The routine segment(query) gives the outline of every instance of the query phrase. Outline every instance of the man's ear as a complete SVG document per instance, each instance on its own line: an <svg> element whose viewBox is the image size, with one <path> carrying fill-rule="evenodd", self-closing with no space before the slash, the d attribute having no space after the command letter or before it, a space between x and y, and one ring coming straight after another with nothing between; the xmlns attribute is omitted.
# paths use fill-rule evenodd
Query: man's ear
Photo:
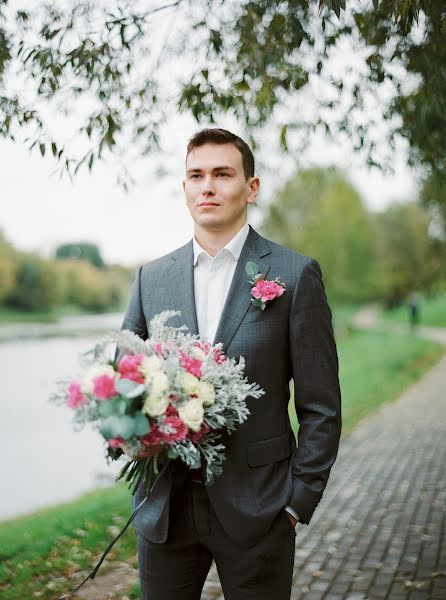
<svg viewBox="0 0 446 600"><path fill-rule="evenodd" d="M253 204L256 202L256 198L258 194L260 186L260 179L255 176L251 178L250 184L251 192L248 201L249 204Z"/></svg>

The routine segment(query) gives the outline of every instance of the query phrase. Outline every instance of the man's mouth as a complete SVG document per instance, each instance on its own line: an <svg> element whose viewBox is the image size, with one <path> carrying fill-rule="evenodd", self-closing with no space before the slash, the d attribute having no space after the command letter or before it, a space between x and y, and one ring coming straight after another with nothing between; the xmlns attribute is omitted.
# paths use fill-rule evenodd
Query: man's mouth
<svg viewBox="0 0 446 600"><path fill-rule="evenodd" d="M217 203L213 202L202 202L204 203L200 203L199 206L220 206Z"/></svg>

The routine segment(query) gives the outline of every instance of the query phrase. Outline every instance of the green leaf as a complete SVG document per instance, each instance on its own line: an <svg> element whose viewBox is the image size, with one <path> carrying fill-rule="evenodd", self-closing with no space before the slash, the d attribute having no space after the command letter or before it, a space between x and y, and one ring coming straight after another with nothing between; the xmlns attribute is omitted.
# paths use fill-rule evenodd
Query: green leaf
<svg viewBox="0 0 446 600"><path fill-rule="evenodd" d="M108 440L114 437L115 437L114 432L115 431L111 423L107 420L106 419L100 428L100 432L106 440Z"/></svg>
<svg viewBox="0 0 446 600"><path fill-rule="evenodd" d="M141 384L132 380L122 378L117 380L116 384L116 388L120 395L124 396L126 398L132 399L137 397L143 393L146 389L144 384Z"/></svg>
<svg viewBox="0 0 446 600"><path fill-rule="evenodd" d="M135 435L140 436L147 434L150 430L149 423L147 418L142 412L138 412L133 416L134 422L134 427Z"/></svg>
<svg viewBox="0 0 446 600"><path fill-rule="evenodd" d="M119 416L114 415L107 418L101 426L100 431L105 438L108 439L116 437L121 437L124 439L130 439L135 433L135 423L133 418L127 415Z"/></svg>
<svg viewBox="0 0 446 600"><path fill-rule="evenodd" d="M284 151L288 151L287 136L287 131L288 125L286 124L282 126L280 133L280 143L281 147Z"/></svg>
<svg viewBox="0 0 446 600"><path fill-rule="evenodd" d="M128 406L128 402L124 399L118 399L116 403L116 413L119 415L125 415L127 411Z"/></svg>
<svg viewBox="0 0 446 600"><path fill-rule="evenodd" d="M114 400L103 400L98 406L99 409L99 413L101 417L106 418L111 416L115 414L116 410L116 406L115 405Z"/></svg>
<svg viewBox="0 0 446 600"><path fill-rule="evenodd" d="M259 270L258 266L255 262L250 261L246 263L245 267L245 271L248 275L249 276L253 278L255 277Z"/></svg>
<svg viewBox="0 0 446 600"><path fill-rule="evenodd" d="M252 298L251 301L253 305L257 308L261 308L263 310L265 306L265 304L260 298L256 299L257 298Z"/></svg>

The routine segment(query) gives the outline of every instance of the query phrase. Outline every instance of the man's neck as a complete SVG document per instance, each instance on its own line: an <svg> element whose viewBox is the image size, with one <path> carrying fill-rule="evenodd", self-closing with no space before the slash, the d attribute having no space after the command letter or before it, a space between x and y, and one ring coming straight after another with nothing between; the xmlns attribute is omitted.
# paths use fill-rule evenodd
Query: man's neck
<svg viewBox="0 0 446 600"><path fill-rule="evenodd" d="M194 231L194 236L199 244L210 256L215 257L218 252L240 231L247 221L245 220L244 222L238 223L229 229L226 228L222 230L207 230L195 224Z"/></svg>

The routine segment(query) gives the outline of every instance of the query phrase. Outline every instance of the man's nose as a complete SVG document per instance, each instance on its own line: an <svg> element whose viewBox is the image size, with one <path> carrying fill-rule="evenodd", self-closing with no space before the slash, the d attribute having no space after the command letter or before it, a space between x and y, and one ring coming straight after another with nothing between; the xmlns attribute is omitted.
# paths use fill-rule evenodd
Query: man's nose
<svg viewBox="0 0 446 600"><path fill-rule="evenodd" d="M215 194L215 189L214 180L212 176L208 176L203 178L202 193L202 194L206 196Z"/></svg>

